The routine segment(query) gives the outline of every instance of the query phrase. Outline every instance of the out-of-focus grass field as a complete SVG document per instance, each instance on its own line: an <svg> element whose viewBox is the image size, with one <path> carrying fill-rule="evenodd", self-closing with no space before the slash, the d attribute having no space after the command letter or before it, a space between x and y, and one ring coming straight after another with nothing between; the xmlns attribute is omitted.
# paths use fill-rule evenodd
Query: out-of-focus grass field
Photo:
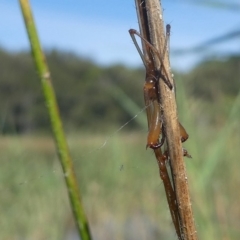
<svg viewBox="0 0 240 240"><path fill-rule="evenodd" d="M97 134L77 133L68 135L68 140L74 162L75 170L79 181L84 204L94 239L130 239L177 239L173 229L164 191L159 175L156 161L151 150L145 150L147 131L137 132L128 132L123 130L116 133ZM74 232L74 224L62 175L52 139L44 136L1 136L0 141L1 160L0 179L0 210L1 214L0 223L0 238L5 240L26 239L44 240L75 239L68 237ZM192 159L185 159L187 170L196 224L200 239L213 240L217 239L228 240L239 239L240 233L240 192L239 188L240 182L239 172L240 167L239 158L240 135L239 122L239 102L238 98L231 107L225 122L219 126L212 126L197 120L205 108L203 103L188 101L180 105L180 119L190 135L189 139L184 145L192 156ZM181 87L179 91L181 96Z"/></svg>
<svg viewBox="0 0 240 240"><path fill-rule="evenodd" d="M96 239L176 239L172 226L169 212L167 206L162 184L159 178L157 166L151 151L145 149L145 133L121 133L109 138L105 146L101 148L106 136L79 135L70 137L69 140L76 171L80 184L84 203L91 226L92 232ZM51 139L47 137L1 137L0 143L1 149L1 192L0 203L1 213L0 224L1 228L0 239L67 239L63 237L74 227L63 178ZM213 168L209 157L212 153L211 143L202 141L196 142L193 135L186 146L194 158L186 160L197 228L201 239L238 239L240 232L239 227L240 221L239 192L239 155L240 137L233 133L225 144L221 155L216 158ZM209 175L207 175L208 168L212 168Z"/></svg>

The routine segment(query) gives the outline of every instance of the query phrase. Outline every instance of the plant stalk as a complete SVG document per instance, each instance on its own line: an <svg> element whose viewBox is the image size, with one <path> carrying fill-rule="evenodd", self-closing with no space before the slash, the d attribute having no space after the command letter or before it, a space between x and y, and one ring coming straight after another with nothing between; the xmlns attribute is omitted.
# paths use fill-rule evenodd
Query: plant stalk
<svg viewBox="0 0 240 240"><path fill-rule="evenodd" d="M81 200L80 193L76 177L74 171L73 165L68 146L65 135L63 129L58 106L54 90L51 79L50 73L43 51L42 51L40 43L32 14L30 5L28 0L19 0L23 16L31 47L33 57L37 71L38 75L40 79L46 106L47 108L51 123L51 126L57 150L59 158L63 171L70 201L72 210L74 215L77 228L82 240L90 240L91 238L88 222L85 214Z"/></svg>
<svg viewBox="0 0 240 240"><path fill-rule="evenodd" d="M167 143L168 154L169 154L171 161L178 208L180 219L182 239L187 240L198 240L197 233L195 226L192 209L185 165L183 158L182 144L179 135L179 126L176 103L175 96L175 87L172 91L164 82L160 80L159 82L160 100L160 105L163 116L163 121ZM149 41L150 41L153 46L156 47L159 53L163 53L165 45L165 38L166 40L161 4L159 0L135 0L140 30L142 36ZM165 76L172 84L174 86L169 60L169 53L167 52L163 61L167 74L163 72ZM145 48L145 45L142 41L143 52L146 59L150 58L149 53ZM154 58L154 62L157 69L160 69L161 64L158 58Z"/></svg>

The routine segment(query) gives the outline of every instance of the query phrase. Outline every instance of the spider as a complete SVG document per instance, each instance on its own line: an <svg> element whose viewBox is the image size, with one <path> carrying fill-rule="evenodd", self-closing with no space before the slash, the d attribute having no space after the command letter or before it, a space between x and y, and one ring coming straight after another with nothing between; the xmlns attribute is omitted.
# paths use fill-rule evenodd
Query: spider
<svg viewBox="0 0 240 240"><path fill-rule="evenodd" d="M160 147L164 144L165 136L162 121L162 116L160 104L159 100L160 100L159 92L158 87L158 82L160 78L162 79L171 91L173 88L173 86L169 79L167 72L163 63L163 61L166 50L167 43L170 35L170 26L171 25L167 24L166 29L166 39L163 56L161 57L158 50L147 40L143 37L136 30L132 29L129 30L130 35L134 43L146 69L146 74L144 88L143 87L144 94L144 98L147 116L148 122L148 129L149 129L146 148L151 147L149 148L155 149ZM156 69L153 59L146 59L143 54L136 40L135 35L139 36L143 41L148 49L157 56L160 61L161 65L160 69ZM180 136L182 143L188 139L188 135L186 131L179 121L179 126ZM159 136L162 134L161 140L159 142ZM161 74L163 68L165 75Z"/></svg>
<svg viewBox="0 0 240 240"><path fill-rule="evenodd" d="M160 78L162 79L171 91L173 88L173 86L169 79L167 72L163 63L165 53L170 35L170 27L169 23L166 27L166 36L165 45L162 58L157 49L147 40L143 37L136 30L132 29L129 30L130 35L144 64L146 71L145 83L143 88L144 94L144 98L147 116L149 133L148 131L147 143L146 148L150 147L153 149L158 163L160 176L163 182L171 215L177 233L178 239L182 240L180 219L177 205L176 194L174 190L174 178L173 181L173 187L167 170L166 163L168 156L168 151L166 150L163 155L161 147L164 143L165 139L165 135L162 117L162 111L160 105L159 86L158 82ZM150 52L150 59L145 57L140 48L136 40L135 35L139 36L145 44L146 50ZM179 121L178 123L179 125L180 138L182 142L186 141L188 139L188 135L186 131ZM161 65L160 69L156 69L153 56L154 52L159 60ZM188 154L187 150L183 149L183 155L185 156L192 157ZM161 140L159 140L161 134L162 136ZM164 75L162 74L162 70L164 71Z"/></svg>

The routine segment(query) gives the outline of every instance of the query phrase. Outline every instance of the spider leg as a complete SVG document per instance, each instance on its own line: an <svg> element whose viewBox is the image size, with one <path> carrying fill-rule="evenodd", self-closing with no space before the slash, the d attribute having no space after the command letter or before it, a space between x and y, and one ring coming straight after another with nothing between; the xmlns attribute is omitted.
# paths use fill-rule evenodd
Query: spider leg
<svg viewBox="0 0 240 240"><path fill-rule="evenodd" d="M143 55L140 49L138 45L135 37L134 34L141 38L150 49L155 53L159 60L161 64L161 68L164 70L164 74L168 77L163 78L162 76L163 75L159 73L162 71L158 71L159 76L160 75L164 82L166 82L167 86L172 90L173 86L169 79L165 66L163 63L163 58L161 57L159 52L156 47L153 46L148 40L143 37L142 37L140 33L133 29L130 29L129 32L134 42L134 43L138 50L139 54L141 52L142 56L141 55L140 56L145 63L144 64L146 67L146 63ZM137 44L137 47L136 45ZM164 54L165 56L165 53Z"/></svg>
<svg viewBox="0 0 240 240"><path fill-rule="evenodd" d="M135 39L136 30L132 29L130 29L129 32L130 35L137 50L139 54L146 69L147 69L147 64L144 56L140 48L138 43L137 42L136 37Z"/></svg>
<svg viewBox="0 0 240 240"><path fill-rule="evenodd" d="M154 150L154 152L158 162L160 176L163 182L166 193L168 203L170 211L172 218L178 237L179 240L182 240L181 233L180 223L179 216L178 208L177 204L176 195L173 189L168 173L166 166L167 154L167 152L163 154L162 153L161 148L158 148Z"/></svg>
<svg viewBox="0 0 240 240"><path fill-rule="evenodd" d="M174 88L173 87L168 78L163 75L162 72L162 68L164 68L164 70L167 77L167 73L164 65L163 62L167 49L167 45L169 47L170 43L169 45L170 37L170 28L171 28L170 24L167 24L166 27L166 35L164 47L161 59L160 58L159 51L158 53L161 64L160 70L158 70L158 72L159 76L170 89ZM174 86L175 88L174 78L173 81Z"/></svg>

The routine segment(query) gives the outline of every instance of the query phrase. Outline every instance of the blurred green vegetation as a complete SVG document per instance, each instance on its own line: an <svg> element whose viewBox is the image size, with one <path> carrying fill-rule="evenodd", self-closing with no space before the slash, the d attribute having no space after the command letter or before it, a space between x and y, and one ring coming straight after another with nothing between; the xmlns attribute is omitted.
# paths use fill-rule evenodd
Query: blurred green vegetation
<svg viewBox="0 0 240 240"><path fill-rule="evenodd" d="M68 133L68 140L74 161L75 171L80 181L83 200L94 238L99 239L137 240L146 239L176 239L167 205L166 199L152 150L145 150L147 131L145 113L140 111L144 107L142 90L145 74L143 69L132 69L119 65L106 67L98 66L91 61L82 59L72 54L53 51L46 54L50 66L63 120ZM0 185L0 211L2 215L0 219L0 239L37 239L66 240L74 227L62 174L51 138L44 134L49 131L49 125L37 79L29 53L10 53L0 50L1 69L0 74L0 109L1 129L0 148L1 152ZM239 70L240 56L234 56L224 59L205 60L189 73L175 73L179 114L180 121L191 136L184 146L194 158L186 160L191 196L193 201L194 215L200 239L238 240L240 235L239 179L240 113L240 74ZM122 129L123 125L137 114L139 114Z"/></svg>
<svg viewBox="0 0 240 240"><path fill-rule="evenodd" d="M142 92L145 74L143 69L131 69L121 65L105 67L94 64L91 60L82 59L70 53L59 52L54 50L47 54L47 58L50 68L60 108L61 114L66 130L73 131L76 129L85 129L104 132L109 129L113 129L125 123L141 109L144 107ZM30 54L26 52L16 53L10 53L0 49L0 62L1 66L0 77L0 116L1 122L0 129L2 133L23 133L49 131L49 126L46 111L44 107L43 100L40 90L40 86L32 63ZM199 117L199 121L207 117L210 122L214 125L223 123L230 107L238 93L240 85L239 78L239 72L240 56L232 56L227 59L206 61L202 63L189 73L185 74L175 73L176 82L183 81L187 92L195 102L199 101L205 104L204 111L206 113ZM145 120L140 117L129 123L126 127L128 129L142 129ZM212 114L212 105L215 109L215 114Z"/></svg>
<svg viewBox="0 0 240 240"><path fill-rule="evenodd" d="M131 117L130 113L124 109L117 97L118 90L122 88L124 93L134 99L139 108L143 108L143 103L142 96L138 93L142 91L142 79L144 75L143 69L138 69L132 70L120 65L108 67L101 67L88 60L81 59L70 53L64 53L53 51L47 54L47 59L49 64L56 93L64 125L67 129L86 128L94 130L100 129L105 130L112 126L123 124ZM49 127L47 116L40 90L40 86L32 63L30 54L25 52L19 53L8 53L2 50L0 52L0 63L2 67L0 74L0 106L1 110L0 117L2 121L0 130L4 133L23 133L35 131L46 131ZM129 127L136 128L136 123L130 123Z"/></svg>
<svg viewBox="0 0 240 240"><path fill-rule="evenodd" d="M68 138L77 176L79 180L84 203L94 239L106 240L115 239L123 240L166 239L176 239L167 204L163 186L159 176L157 164L151 150L145 150L146 133L131 132L127 133L120 132L110 137L105 135L81 134L72 135ZM1 228L0 239L32 239L71 240L66 237L75 230L63 177L51 137L17 136L4 136L0 138L1 160L0 174L1 178L0 189L1 193L0 204L1 217L0 222ZM189 121L190 140L184 145L192 155L193 159L185 159L188 172L188 178L194 211L194 215L200 239L207 239L211 240L220 239L238 239L240 234L239 226L240 222L239 192L238 187L240 183L239 174L239 153L240 135L234 132L239 130L239 125L235 127L227 137L223 150L219 152L215 166L211 168L214 158L210 158L215 145L218 141L218 135L214 131L210 133L200 126L196 131L191 131L191 125ZM205 180L205 168L211 169L210 176Z"/></svg>

